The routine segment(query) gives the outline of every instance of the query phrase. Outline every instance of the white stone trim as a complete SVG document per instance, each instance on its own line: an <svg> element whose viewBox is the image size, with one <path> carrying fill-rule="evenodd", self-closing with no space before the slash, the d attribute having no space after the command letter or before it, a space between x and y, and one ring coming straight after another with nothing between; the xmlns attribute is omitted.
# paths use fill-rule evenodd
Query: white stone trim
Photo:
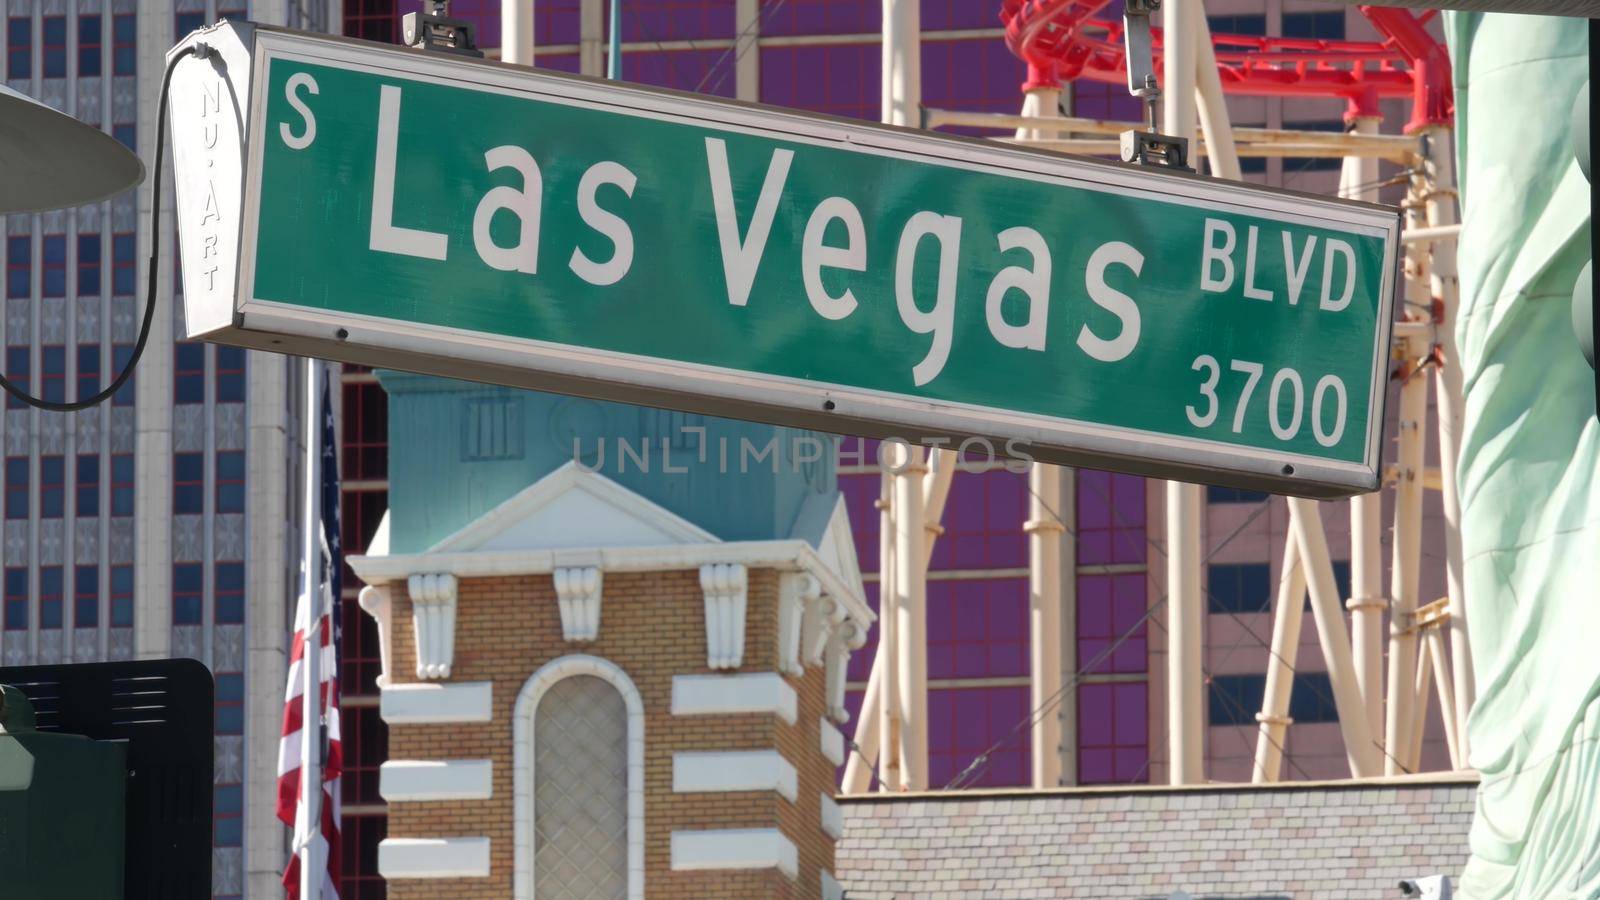
<svg viewBox="0 0 1600 900"><path fill-rule="evenodd" d="M680 752L673 755L673 793L759 791L773 790L792 803L798 800L797 770L776 750Z"/></svg>
<svg viewBox="0 0 1600 900"><path fill-rule="evenodd" d="M484 800L492 798L492 759L458 759L454 760L391 760L381 764L379 793L388 802L407 801Z"/></svg>
<svg viewBox="0 0 1600 900"><path fill-rule="evenodd" d="M613 481L572 461L565 464L435 545L429 553L448 553L477 550L482 543L498 536L508 528L517 524L564 493L576 488L628 513L667 537L687 544L716 543L719 539L699 526Z"/></svg>
<svg viewBox="0 0 1600 900"><path fill-rule="evenodd" d="M704 599L707 666L713 669L736 669L741 665L744 651L747 604L748 570L743 564L702 564L699 573Z"/></svg>
<svg viewBox="0 0 1600 900"><path fill-rule="evenodd" d="M795 724L798 715L796 691L776 672L758 672L721 675L679 675L673 677L671 713L675 716L748 714L761 713L777 715L789 724Z"/></svg>
<svg viewBox="0 0 1600 900"><path fill-rule="evenodd" d="M844 765L847 757L845 739L841 731L825 717L819 718L820 748L823 756L836 766Z"/></svg>
<svg viewBox="0 0 1600 900"><path fill-rule="evenodd" d="M821 593L821 585L815 578L805 572L786 572L780 575L778 613L778 667L781 672L800 677L804 672L801 654L801 644L803 611L810 601Z"/></svg>
<svg viewBox="0 0 1600 900"><path fill-rule="evenodd" d="M822 900L845 900L845 894L841 885L827 869L821 869L820 874Z"/></svg>
<svg viewBox="0 0 1600 900"><path fill-rule="evenodd" d="M627 572L698 571L702 565L720 563L744 565L747 569L774 569L780 571L803 571L818 579L825 594L844 605L848 613L866 629L876 618L862 595L830 568L806 541L798 539L646 547L612 547L599 549L588 564L597 565L608 573ZM460 578L477 578L547 574L560 565L572 565L570 551L546 550L439 551L407 555L353 556L346 558L362 581L374 585L406 580L412 574L449 572Z"/></svg>
<svg viewBox="0 0 1600 900"><path fill-rule="evenodd" d="M378 871L385 879L484 878L490 875L490 837L451 837L447 838L385 838L378 846Z"/></svg>
<svg viewBox="0 0 1600 900"><path fill-rule="evenodd" d="M407 586L412 605L412 620L416 651L416 677L431 679L449 678L452 668L458 589L458 577L449 573L427 573L409 575Z"/></svg>
<svg viewBox="0 0 1600 900"><path fill-rule="evenodd" d="M847 618L835 624L831 630L825 656L825 698L827 705L827 715L841 724L849 720L849 712L845 705L847 686L847 667L850 653L864 644L867 631L853 620Z"/></svg>
<svg viewBox="0 0 1600 900"><path fill-rule="evenodd" d="M388 686L390 679L392 652L392 601L388 587L376 587L368 585L362 587L359 593L358 602L362 609L375 619L378 628L381 672L376 681L379 689Z"/></svg>
<svg viewBox="0 0 1600 900"><path fill-rule="evenodd" d="M389 725L406 724L473 723L492 721L492 682L479 682L401 684L382 687L380 693L380 715Z"/></svg>
<svg viewBox="0 0 1600 900"><path fill-rule="evenodd" d="M842 810L837 802L827 792L820 792L820 829L831 838L836 841L842 837L844 825Z"/></svg>
<svg viewBox="0 0 1600 900"><path fill-rule="evenodd" d="M611 661L587 654L572 654L547 662L525 682L517 700L513 723L514 757L514 897L518 900L531 900L534 896L534 840L535 808L534 802L535 716L540 699L558 680L584 674L602 678L614 686L622 697L627 712L628 900L644 900L644 757L645 717L642 696L626 673Z"/></svg>
<svg viewBox="0 0 1600 900"><path fill-rule="evenodd" d="M776 828L742 829L675 831L671 834L671 867L673 871L777 868L790 878L798 877L798 855L796 846Z"/></svg>
<svg viewBox="0 0 1600 900"><path fill-rule="evenodd" d="M555 568L552 575L562 623L564 639L570 642L588 642L597 639L600 622L602 589L602 570L595 566L568 566Z"/></svg>

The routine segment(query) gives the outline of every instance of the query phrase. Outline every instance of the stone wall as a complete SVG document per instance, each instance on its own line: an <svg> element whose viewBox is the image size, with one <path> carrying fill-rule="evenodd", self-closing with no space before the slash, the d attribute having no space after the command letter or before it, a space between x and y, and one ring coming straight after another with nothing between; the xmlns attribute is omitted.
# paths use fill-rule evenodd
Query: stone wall
<svg viewBox="0 0 1600 900"><path fill-rule="evenodd" d="M1196 788L1071 789L1037 793L977 792L958 795L870 796L841 799L846 830L836 849L837 875L850 900L969 898L1164 898L1181 889L1195 898L1397 898L1399 879L1434 874L1458 875L1465 864L1477 782L1471 777L1391 779L1359 783L1211 786Z"/></svg>

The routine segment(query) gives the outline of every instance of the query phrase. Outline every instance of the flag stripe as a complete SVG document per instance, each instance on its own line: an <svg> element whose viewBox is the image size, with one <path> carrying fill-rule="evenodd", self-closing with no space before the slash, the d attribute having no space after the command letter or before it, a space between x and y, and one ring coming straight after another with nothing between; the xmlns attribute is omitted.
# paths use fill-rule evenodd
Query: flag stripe
<svg viewBox="0 0 1600 900"><path fill-rule="evenodd" d="M323 785L320 821L313 829L301 804L302 731L306 724L305 659L308 627L312 620L313 596L301 595L297 601L278 757L277 817L295 831L295 847L310 844L327 860L320 893L323 900L337 900L340 895L341 839L340 827L342 755L337 648L341 614L339 596L342 569L337 468L330 389L325 383L321 403L322 504L321 531L324 567L318 574L315 596L321 609L317 630L319 691L311 701L317 710L310 727L319 728L324 759L321 774ZM291 855L282 880L289 900L300 900L300 856Z"/></svg>

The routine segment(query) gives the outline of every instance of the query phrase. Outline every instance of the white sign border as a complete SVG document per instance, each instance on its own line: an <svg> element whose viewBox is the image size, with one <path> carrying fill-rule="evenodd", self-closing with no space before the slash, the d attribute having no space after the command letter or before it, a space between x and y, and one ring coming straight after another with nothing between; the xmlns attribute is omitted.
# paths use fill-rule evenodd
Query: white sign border
<svg viewBox="0 0 1600 900"><path fill-rule="evenodd" d="M630 389L671 394L710 414L739 418L742 406L793 411L810 427L840 432L821 423L882 422L885 434L975 436L1027 441L1029 451L1044 448L1199 470L1228 473L1307 496L1341 496L1377 488L1399 263L1399 215L1389 208L1313 195L1288 194L1204 178L1186 178L1042 151L794 112L531 69L259 26L255 28L235 328L390 350L440 363L431 373L450 376L450 364L468 358L508 374L502 381L528 387L527 380L508 377L519 371L614 387L591 395L625 402ZM1370 382L1364 462L1354 463L1229 443L780 376L339 312L333 313L253 297L261 166L247 162L261 157L266 128L266 72L274 59L346 68L412 81L447 82L463 89L502 94L822 147L829 147L1114 194L1149 197L1156 183L1171 192L1160 200L1386 238L1386 249ZM1372 223L1350 220L1361 210Z"/></svg>

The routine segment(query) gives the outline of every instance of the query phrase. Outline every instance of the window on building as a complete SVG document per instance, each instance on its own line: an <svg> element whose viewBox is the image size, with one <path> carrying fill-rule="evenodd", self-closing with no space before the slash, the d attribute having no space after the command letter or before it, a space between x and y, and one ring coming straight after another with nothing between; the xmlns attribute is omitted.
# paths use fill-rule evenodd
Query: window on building
<svg viewBox="0 0 1600 900"><path fill-rule="evenodd" d="M25 456L12 456L5 459L5 518L12 520L25 519L29 518L29 499L30 483L29 458Z"/></svg>
<svg viewBox="0 0 1600 900"><path fill-rule="evenodd" d="M241 451L224 451L216 453L216 513L238 513L244 511L245 499L245 453Z"/></svg>
<svg viewBox="0 0 1600 900"><path fill-rule="evenodd" d="M1261 14L1236 14L1232 15L1207 15L1209 29L1214 34L1226 34L1256 36L1264 36L1266 32L1266 16Z"/></svg>
<svg viewBox="0 0 1600 900"><path fill-rule="evenodd" d="M99 600L98 565L80 565L75 567L74 586L74 625L78 628L98 627L99 622Z"/></svg>
<svg viewBox="0 0 1600 900"><path fill-rule="evenodd" d="M113 17L113 71L115 75L132 75L136 73L137 65L137 19L135 14L120 14Z"/></svg>
<svg viewBox="0 0 1600 900"><path fill-rule="evenodd" d="M203 565L199 563L174 563L173 568L173 625L197 625L203 622L203 594L204 586Z"/></svg>
<svg viewBox="0 0 1600 900"><path fill-rule="evenodd" d="M76 457L76 493L75 512L78 517L93 517L99 515L100 459L99 454L83 454Z"/></svg>
<svg viewBox="0 0 1600 900"><path fill-rule="evenodd" d="M621 692L607 680L591 675L570 675L555 682L538 701L535 711L533 733L542 736L533 746L533 829L539 837L533 859L533 882L551 896L626 896L628 892L628 712ZM575 760L584 761L579 767L584 788L580 799L569 790Z"/></svg>
<svg viewBox="0 0 1600 900"><path fill-rule="evenodd" d="M1338 594L1341 600L1353 599L1351 576L1351 563L1347 560L1334 560L1331 564Z"/></svg>
<svg viewBox="0 0 1600 900"><path fill-rule="evenodd" d="M200 453L176 453L173 458L173 478L174 482L173 505L173 514L201 514L204 510L204 455Z"/></svg>
<svg viewBox="0 0 1600 900"><path fill-rule="evenodd" d="M1149 780L1148 683L1142 682L1089 683L1078 686L1078 780L1080 784L1143 783Z"/></svg>
<svg viewBox="0 0 1600 900"><path fill-rule="evenodd" d="M215 622L222 624L241 624L244 619L245 566L243 562L218 562L215 567Z"/></svg>
<svg viewBox="0 0 1600 900"><path fill-rule="evenodd" d="M198 342L182 341L175 344L174 393L175 402L179 404L203 403L205 398L205 344Z"/></svg>
<svg viewBox="0 0 1600 900"><path fill-rule="evenodd" d="M215 729L217 734L243 734L243 675L239 673L219 673L216 677L216 714Z"/></svg>
<svg viewBox="0 0 1600 900"><path fill-rule="evenodd" d="M1343 10L1332 11L1284 13L1282 17L1282 35L1286 37L1323 40L1343 40L1346 35L1346 16Z"/></svg>
<svg viewBox="0 0 1600 900"><path fill-rule="evenodd" d="M1291 692L1289 715L1297 723L1329 723L1339 721L1330 678L1326 672L1297 672Z"/></svg>
<svg viewBox="0 0 1600 900"><path fill-rule="evenodd" d="M32 269L31 238L25 235L11 236L6 239L7 257L7 296L11 298L26 298L31 296L31 277Z"/></svg>
<svg viewBox="0 0 1600 900"><path fill-rule="evenodd" d="M42 21L43 76L49 78L61 78L66 76L67 45L67 29L65 16L45 16Z"/></svg>
<svg viewBox="0 0 1600 900"><path fill-rule="evenodd" d="M98 296L101 289L101 260L102 241L100 233L87 233L77 235L77 296Z"/></svg>
<svg viewBox="0 0 1600 900"><path fill-rule="evenodd" d="M1213 563L1207 566L1207 589L1209 612L1214 613L1247 613L1270 612L1272 603L1272 588L1269 565L1265 563L1226 564Z"/></svg>
<svg viewBox="0 0 1600 900"><path fill-rule="evenodd" d="M1080 669L1091 674L1128 674L1145 672L1148 668L1147 576L1143 573L1085 574L1077 576L1076 634Z"/></svg>
<svg viewBox="0 0 1600 900"><path fill-rule="evenodd" d="M135 457L131 454L116 454L111 457L111 481L110 485L111 515L115 517L126 517L134 514L135 500Z"/></svg>
<svg viewBox="0 0 1600 900"><path fill-rule="evenodd" d="M102 22L100 14L88 14L80 13L78 20L78 76L83 77L98 77L102 71Z"/></svg>
<svg viewBox="0 0 1600 900"><path fill-rule="evenodd" d="M41 348L41 392L43 399L54 402L61 402L65 401L66 377L66 347L59 345L48 345Z"/></svg>
<svg viewBox="0 0 1600 900"><path fill-rule="evenodd" d="M42 237L42 295L46 297L64 297L66 293L66 236L61 234L50 234Z"/></svg>
<svg viewBox="0 0 1600 900"><path fill-rule="evenodd" d="M178 12L175 16L175 25L176 37L180 40L193 31L206 27L206 18L203 10L195 12Z"/></svg>
<svg viewBox="0 0 1600 900"><path fill-rule="evenodd" d="M1206 491L1206 498L1208 503L1255 503L1264 501L1271 496L1268 492L1213 485L1208 485Z"/></svg>
<svg viewBox="0 0 1600 900"><path fill-rule="evenodd" d="M32 21L27 15L9 18L7 25L7 41L8 53L7 76L9 80L28 79L32 77Z"/></svg>
<svg viewBox="0 0 1600 900"><path fill-rule="evenodd" d="M99 391L101 386L101 348L98 343L80 344L77 349L78 397L90 397Z"/></svg>
<svg viewBox="0 0 1600 900"><path fill-rule="evenodd" d="M216 403L245 402L245 349L238 347L217 345L216 350Z"/></svg>
<svg viewBox="0 0 1600 900"><path fill-rule="evenodd" d="M6 351L6 375L13 385L25 392L31 390L31 347L25 346L7 346ZM6 405L8 409L22 409L28 405L8 392Z"/></svg>
<svg viewBox="0 0 1600 900"><path fill-rule="evenodd" d="M136 126L132 123L119 123L112 126L112 136L132 152L137 153L136 134Z"/></svg>
<svg viewBox="0 0 1600 900"><path fill-rule="evenodd" d="M1029 714L1029 695L1027 686L991 686L983 687L944 688L928 691L929 762L929 783L940 785L948 783ZM1026 785L1029 781L1030 739L1025 732L991 754L987 763L971 782L972 787L998 787Z"/></svg>
<svg viewBox="0 0 1600 900"><path fill-rule="evenodd" d="M135 405L137 373L130 375L113 396L111 405L119 407L130 407ZM134 345L130 344L115 344L112 349L113 357L113 379L127 368L132 356Z"/></svg>
<svg viewBox="0 0 1600 900"><path fill-rule="evenodd" d="M1255 726L1257 713L1261 711L1264 700L1265 675L1260 674L1212 675L1208 696L1208 723L1214 726ZM1293 680L1288 711L1295 724L1337 722L1337 712L1328 673L1297 671Z"/></svg>
<svg viewBox="0 0 1600 900"><path fill-rule="evenodd" d="M1086 470L1077 470L1077 527L1079 564L1109 564L1142 563L1146 561L1146 538L1145 531L1146 509L1145 478ZM1019 565L1028 565L1024 559Z"/></svg>
<svg viewBox="0 0 1600 900"><path fill-rule="evenodd" d="M136 235L130 233L113 234L112 242L113 246L112 277L113 292L118 295L134 295L137 269L136 253L137 249Z"/></svg>
<svg viewBox="0 0 1600 900"><path fill-rule="evenodd" d="M10 631L24 631L28 629L29 621L29 598L28 569L24 567L5 567L4 572L4 629Z"/></svg>
<svg viewBox="0 0 1600 900"><path fill-rule="evenodd" d="M382 42L396 42L398 19L395 0L346 0L344 7L344 33L348 36Z"/></svg>
<svg viewBox="0 0 1600 900"><path fill-rule="evenodd" d="M935 545L932 558L934 567L967 569L1008 568L1027 565L1027 540L1018 527L1023 519L1027 505L1025 482L1004 471L957 473L952 481L947 506L947 530Z"/></svg>
<svg viewBox="0 0 1600 900"><path fill-rule="evenodd" d="M40 457L40 514L43 519L62 518L65 504L65 457L57 455Z"/></svg>
<svg viewBox="0 0 1600 900"><path fill-rule="evenodd" d="M213 791L214 805L213 830L215 847L236 847L242 845L242 785L236 784L215 785ZM216 678L216 732L220 734L237 734L243 731L225 731L223 727L225 716L230 722L236 717L242 722L242 702L225 706L223 697L225 681L230 694L237 689L242 697L242 676L235 674L219 674ZM234 681L240 682L236 689Z"/></svg>
<svg viewBox="0 0 1600 900"><path fill-rule="evenodd" d="M929 582L927 586L927 672L932 678L971 678L1020 676L1028 674L1028 625L1029 613L1027 580L1019 578L967 579Z"/></svg>
<svg viewBox="0 0 1600 900"><path fill-rule="evenodd" d="M134 587L133 568L130 564L111 567L110 578L110 592L109 603L112 627L131 627L133 623L133 597Z"/></svg>
<svg viewBox="0 0 1600 900"><path fill-rule="evenodd" d="M59 629L63 627L63 570L61 566L42 566L39 571L40 585L39 589L40 629Z"/></svg>
<svg viewBox="0 0 1600 900"><path fill-rule="evenodd" d="M1208 723L1213 726L1255 725L1255 714L1261 710L1264 691L1265 676L1256 674L1238 675L1216 675L1211 677L1208 689Z"/></svg>

